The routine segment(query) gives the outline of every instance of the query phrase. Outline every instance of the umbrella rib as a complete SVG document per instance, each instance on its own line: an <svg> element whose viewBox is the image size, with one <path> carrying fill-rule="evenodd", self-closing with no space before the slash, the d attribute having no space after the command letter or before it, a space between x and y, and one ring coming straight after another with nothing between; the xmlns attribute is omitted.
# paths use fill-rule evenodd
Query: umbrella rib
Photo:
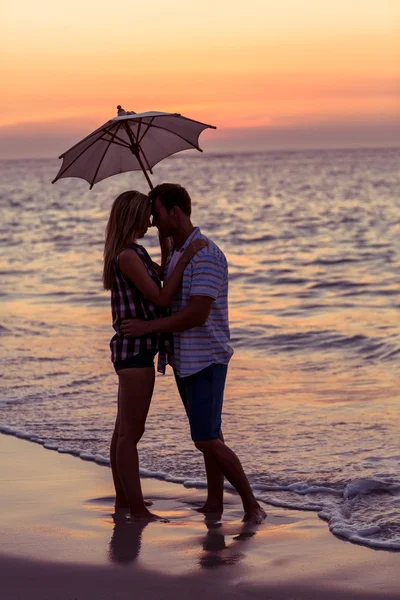
<svg viewBox="0 0 400 600"><path fill-rule="evenodd" d="M125 147L130 148L130 146L128 142L127 142L121 137L117 135L115 135L121 127L121 122L118 126L118 127L115 132L113 139L117 139L120 143L120 145L124 145ZM105 134L111 136L113 132L109 131L105 131ZM99 139L105 139L105 141L109 141L109 140L102 137ZM118 143L116 142L112 141L114 142L112 143Z"/></svg>
<svg viewBox="0 0 400 600"><path fill-rule="evenodd" d="M146 128L143 134L139 140L139 135L138 138L138 143L140 144L147 132L150 128L151 127L155 117L152 117L149 123L146 124Z"/></svg>
<svg viewBox="0 0 400 600"><path fill-rule="evenodd" d="M147 165L147 167L150 173L153 174L152 168L151 168L148 160L140 144L138 144L139 149L142 154L145 161Z"/></svg>
<svg viewBox="0 0 400 600"><path fill-rule="evenodd" d="M171 117L172 116L182 119L180 120L188 121L202 125L208 128L217 129L217 127L212 125L206 124L202 122L196 121L198 120L191 119L188 117L183 116L179 113L171 113Z"/></svg>
<svg viewBox="0 0 400 600"><path fill-rule="evenodd" d="M96 130L78 142L61 155L60 154L59 158L62 158L71 151L77 147L85 141L99 133L104 130L107 134L108 133L108 129L104 129L109 122L104 125L100 127ZM116 124L112 123L108 126L112 129L112 127ZM94 142L92 143L94 143L100 138L96 138Z"/></svg>
<svg viewBox="0 0 400 600"><path fill-rule="evenodd" d="M58 179L60 179L62 176L75 162L101 138L100 136L100 138L96 138L93 142L78 154L71 163L70 163L62 170L58 173L56 177L51 183L55 183ZM62 154L60 158L65 156L71 150L79 145L79 143L78 143L63 155Z"/></svg>
<svg viewBox="0 0 400 600"><path fill-rule="evenodd" d="M168 132L177 137L178 137L193 147L201 152L203 152L201 148L198 145L194 144L189 140L179 134L168 129L167 128L156 125L151 125L151 128L155 128L163 130ZM145 134L149 131L150 127L150 124L148 128L146 131L143 135L140 141L142 141Z"/></svg>
<svg viewBox="0 0 400 600"><path fill-rule="evenodd" d="M129 144L128 144L121 139L116 136L116 138L120 141L115 141L115 139L111 139L111 141L114 145L118 145L125 148L130 148ZM108 142L110 141L110 139L105 137L102 137L98 139Z"/></svg>
<svg viewBox="0 0 400 600"><path fill-rule="evenodd" d="M118 125L118 127L113 135L111 140L109 140L108 144L105 150L104 151L102 158L100 160L93 178L91 183L90 181L90 188L91 190L93 186L98 173L106 154L110 147L113 142L113 140L117 133L120 127L120 125Z"/></svg>
<svg viewBox="0 0 400 600"><path fill-rule="evenodd" d="M137 135L136 135L138 142L139 140L140 131L142 123L142 119L139 119L139 120Z"/></svg>

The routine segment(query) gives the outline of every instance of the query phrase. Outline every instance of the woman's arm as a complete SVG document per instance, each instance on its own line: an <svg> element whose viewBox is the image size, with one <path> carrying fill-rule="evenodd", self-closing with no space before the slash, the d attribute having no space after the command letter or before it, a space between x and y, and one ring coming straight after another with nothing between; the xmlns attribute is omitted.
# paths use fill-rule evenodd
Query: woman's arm
<svg viewBox="0 0 400 600"><path fill-rule="evenodd" d="M128 249L122 251L119 257L119 265L123 275L135 284L135 285L143 295L157 305L163 307L168 306L179 287L183 274L185 268L195 254L207 245L206 239L198 239L188 245L177 263L175 268L171 276L162 288L159 288L150 276L143 262L134 250Z"/></svg>

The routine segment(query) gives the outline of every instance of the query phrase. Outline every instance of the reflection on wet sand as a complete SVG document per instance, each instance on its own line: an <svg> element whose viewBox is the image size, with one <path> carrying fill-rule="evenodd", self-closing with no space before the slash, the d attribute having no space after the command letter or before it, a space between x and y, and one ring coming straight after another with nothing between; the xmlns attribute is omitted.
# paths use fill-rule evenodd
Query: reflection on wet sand
<svg viewBox="0 0 400 600"><path fill-rule="evenodd" d="M242 561L248 554L244 552L245 544L257 533L249 528L249 524L243 523L236 534L227 536L227 532L222 522L217 518L204 518L205 534L197 537L200 552L197 563L199 567L206 569L213 569L221 566L236 565ZM113 533L109 543L108 556L110 561L122 565L127 565L136 561L139 557L143 543L143 531L152 522L142 521L133 521L124 515L113 515L114 527ZM231 542L227 543L227 537L231 538Z"/></svg>
<svg viewBox="0 0 400 600"><path fill-rule="evenodd" d="M112 536L109 545L109 557L110 561L122 564L128 564L136 560L139 556L142 543L142 535L143 531L149 523L148 521L132 521L122 516L113 515L114 524L115 524Z"/></svg>
<svg viewBox="0 0 400 600"><path fill-rule="evenodd" d="M199 566L205 569L211 569L226 565L235 565L245 558L244 546L237 542L246 542L257 533L254 531L250 531L248 525L244 524L238 534L233 537L233 541L227 545L225 535L222 523L213 521L206 518L205 523L207 530L206 535L201 538L202 551L198 562Z"/></svg>

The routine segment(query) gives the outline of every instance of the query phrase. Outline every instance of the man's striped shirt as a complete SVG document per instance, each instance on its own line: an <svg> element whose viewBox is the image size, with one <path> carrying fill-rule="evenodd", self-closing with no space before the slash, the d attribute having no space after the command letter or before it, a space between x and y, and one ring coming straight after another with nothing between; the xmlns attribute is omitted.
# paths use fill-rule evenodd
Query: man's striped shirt
<svg viewBox="0 0 400 600"><path fill-rule="evenodd" d="M205 324L185 331L173 334L174 342L174 357L170 362L176 369L179 376L184 377L195 374L213 363L228 364L234 350L229 345L230 336L228 318L228 268L227 261L223 253L215 243L201 234L200 229L196 227L183 246L181 252L194 240L200 238L207 239L208 245L195 255L185 269L181 285L172 302L172 313L175 314L188 305L191 296L208 296L214 299L209 316ZM168 273L168 268L173 252L171 252L165 268L165 273Z"/></svg>

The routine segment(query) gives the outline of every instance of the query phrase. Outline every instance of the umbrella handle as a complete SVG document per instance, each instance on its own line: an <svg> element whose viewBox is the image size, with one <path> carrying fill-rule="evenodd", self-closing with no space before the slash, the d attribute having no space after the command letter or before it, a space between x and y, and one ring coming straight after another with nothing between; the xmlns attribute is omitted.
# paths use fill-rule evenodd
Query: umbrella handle
<svg viewBox="0 0 400 600"><path fill-rule="evenodd" d="M154 187L150 179L144 166L138 151L136 152L132 151L136 157L145 176L149 185L150 189L151 191Z"/></svg>

